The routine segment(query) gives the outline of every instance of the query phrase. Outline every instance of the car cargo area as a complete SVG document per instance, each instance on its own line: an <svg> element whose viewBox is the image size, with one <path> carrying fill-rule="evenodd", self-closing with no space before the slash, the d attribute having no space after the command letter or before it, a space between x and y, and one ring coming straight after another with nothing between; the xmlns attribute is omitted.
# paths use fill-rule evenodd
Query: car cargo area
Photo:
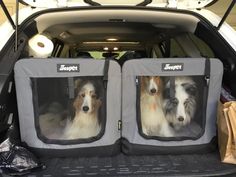
<svg viewBox="0 0 236 177"><path fill-rule="evenodd" d="M171 176L187 177L220 176L232 176L236 173L236 169L234 165L226 164L221 163L218 151L212 152L199 155L195 154L185 155L161 155L139 156L127 156L122 154L112 157L95 157L85 158L81 157L75 158L42 158L41 161L46 164L46 169L34 172L26 176L93 176Z"/></svg>
<svg viewBox="0 0 236 177"><path fill-rule="evenodd" d="M5 107L3 123L9 121L10 114L13 121L13 132L10 139L18 145L23 146L32 151L45 167L41 169L36 169L28 173L22 173L23 176L31 177L38 176L48 177L55 176L128 176L145 176L191 177L236 176L236 166L221 162L219 153L217 137L217 130L199 142L190 144L209 131L204 129L206 125L205 120L195 120L200 128L196 128L196 133L182 140L178 137L157 138L152 136L145 138L144 132L133 133L132 128L126 127L132 132L125 137L123 131L126 120L122 120L123 116L120 104L125 100L121 93L127 90L120 91L124 84L122 80L123 72L127 71L128 78L133 65L127 69L125 64L132 60L137 61L137 67L140 61L149 60L154 62L153 67L159 61L179 61L187 66L189 61L200 60L207 63L208 59L221 61L223 65L222 74L224 71L222 83L221 99L223 103L227 96L236 97L235 63L236 53L207 20L192 12L181 10L168 10L151 8L111 7L92 7L67 10L63 9L58 10L45 10L27 19L19 29L19 52L12 55L8 54L14 47L5 48L6 53L1 61L3 63L0 68L6 75L0 77L1 85L1 97ZM93 91L90 99L97 99L98 118L110 115L110 118L101 118L105 123L101 125L92 137L66 139L64 135L60 138L42 133L41 121L35 122L34 116L44 116L50 111L50 115L58 111L61 117L58 126L66 129L69 121L78 113L70 110L77 104L77 97L82 100L86 97L85 93L81 94L78 90L82 88L86 78L99 88L98 93L91 89L91 83L88 87ZM31 51L30 40L39 35L44 35L50 42L52 50L43 55L40 51ZM205 112L200 110L204 105L205 84L204 75L207 69L199 69L203 72L196 74L196 79L201 80L200 85L203 89L196 94L201 100L198 110L202 116ZM126 146L124 142L128 142L128 138L133 136L135 140L140 133L149 144L137 142ZM141 95L141 87L137 85L143 79L136 77L133 88L137 89L137 93ZM179 143L175 146L168 145L161 147L170 140ZM137 150L126 154L127 146L132 150L137 144ZM40 41L36 43L43 48L49 44ZM212 131L216 130L210 125L216 125L216 121L207 124ZM50 133L55 127L44 127ZM138 77L149 76L144 68L144 74ZM181 145L181 141L187 144L187 149ZM22 105L28 100L32 101L26 106ZM137 95L130 90L127 95ZM160 146L163 153L156 153ZM150 77L156 74L153 68ZM34 121L28 121L28 115ZM7 137L5 131L2 140ZM157 139L161 144L154 144ZM72 72L79 74L73 77ZM10 90L8 87L10 82L12 84ZM216 87L218 83L210 88Z"/></svg>

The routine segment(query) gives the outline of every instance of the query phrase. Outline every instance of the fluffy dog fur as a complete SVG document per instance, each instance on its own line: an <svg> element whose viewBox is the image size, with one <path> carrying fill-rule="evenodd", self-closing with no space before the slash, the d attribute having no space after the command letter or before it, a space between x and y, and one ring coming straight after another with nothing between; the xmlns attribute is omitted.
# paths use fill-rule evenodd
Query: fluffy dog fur
<svg viewBox="0 0 236 177"><path fill-rule="evenodd" d="M48 104L48 108L45 113L41 114L39 117L39 125L41 132L46 138L51 139L61 139L62 135L63 135L63 131L65 127L66 123L66 112L62 111L64 110L62 106L62 105L57 102L54 102L49 105Z"/></svg>
<svg viewBox="0 0 236 177"><path fill-rule="evenodd" d="M164 103L163 101L164 110L166 118L169 122L174 128L176 130L178 130L186 125L190 123L194 116L196 109L197 100L196 102L197 95L197 91L196 84L191 77L185 77L181 76L183 77L175 77L175 96L174 98L170 98L170 82L168 81L165 87L164 96Z"/></svg>
<svg viewBox="0 0 236 177"><path fill-rule="evenodd" d="M141 76L141 104L140 102L141 110L141 120L142 130L144 134L151 136L156 136L169 137L173 136L173 132L166 119L162 108L162 95L163 85L162 81L160 77L143 76L142 78Z"/></svg>
<svg viewBox="0 0 236 177"><path fill-rule="evenodd" d="M99 111L99 109L102 103L98 96L97 96L95 83L91 81L81 81L77 87L78 94L77 95L73 103L73 106L75 110L75 116L73 120L68 122L64 133L64 139L71 139L88 138L93 137L98 135L101 129L100 122L98 117Z"/></svg>

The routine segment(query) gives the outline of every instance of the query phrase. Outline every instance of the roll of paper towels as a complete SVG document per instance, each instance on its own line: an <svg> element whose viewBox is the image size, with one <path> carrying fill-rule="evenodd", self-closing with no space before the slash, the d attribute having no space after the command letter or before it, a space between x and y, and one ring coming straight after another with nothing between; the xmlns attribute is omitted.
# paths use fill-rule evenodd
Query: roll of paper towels
<svg viewBox="0 0 236 177"><path fill-rule="evenodd" d="M45 36L43 35L37 34L28 41L29 49L29 56L40 58L46 58L50 56L53 50L54 46L52 41Z"/></svg>

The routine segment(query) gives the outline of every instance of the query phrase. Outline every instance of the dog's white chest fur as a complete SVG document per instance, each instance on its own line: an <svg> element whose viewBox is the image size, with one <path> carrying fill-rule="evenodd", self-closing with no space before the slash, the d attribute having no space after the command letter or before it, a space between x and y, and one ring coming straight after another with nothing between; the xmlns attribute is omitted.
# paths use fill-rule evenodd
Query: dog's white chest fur
<svg viewBox="0 0 236 177"><path fill-rule="evenodd" d="M79 113L77 113L73 121L74 122L68 123L68 124L65 130L64 137L67 139L73 139L84 138L88 138L96 136L99 134L101 128L94 114L89 114L81 112Z"/></svg>
<svg viewBox="0 0 236 177"><path fill-rule="evenodd" d="M165 118L160 102L160 97L152 96L151 96L147 94L142 94L141 99L141 121L143 133L147 135L154 136L161 136L168 137L173 136L173 134L166 119Z"/></svg>

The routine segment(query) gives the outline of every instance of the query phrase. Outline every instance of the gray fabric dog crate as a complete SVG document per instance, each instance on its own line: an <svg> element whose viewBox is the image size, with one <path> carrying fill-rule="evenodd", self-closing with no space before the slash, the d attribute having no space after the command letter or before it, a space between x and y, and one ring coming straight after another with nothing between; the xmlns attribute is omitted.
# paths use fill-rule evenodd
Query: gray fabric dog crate
<svg viewBox="0 0 236 177"><path fill-rule="evenodd" d="M15 66L15 78L21 139L29 147L40 155L63 156L73 156L77 155L86 156L99 156L115 154L120 148L120 130L118 130L118 125L121 115L121 70L116 61L108 60L80 59L20 59Z"/></svg>
<svg viewBox="0 0 236 177"><path fill-rule="evenodd" d="M123 153L132 154L164 154L193 153L202 152L206 150L210 150L213 146L216 134L216 120L217 106L220 95L221 86L223 71L223 66L220 60L216 59L194 58L169 58L167 59L136 59L125 62L122 71L122 147Z"/></svg>

